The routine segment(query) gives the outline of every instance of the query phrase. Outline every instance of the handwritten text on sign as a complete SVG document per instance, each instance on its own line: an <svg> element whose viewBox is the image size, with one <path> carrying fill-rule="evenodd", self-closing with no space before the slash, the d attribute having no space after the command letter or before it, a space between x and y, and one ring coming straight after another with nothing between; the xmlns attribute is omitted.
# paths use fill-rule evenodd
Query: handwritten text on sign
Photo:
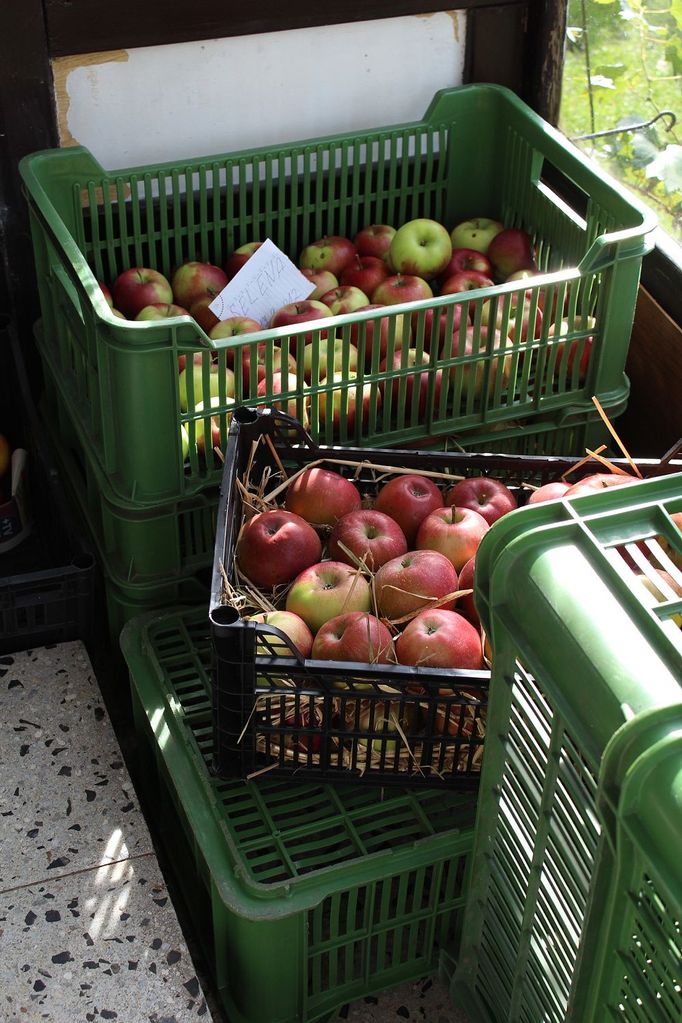
<svg viewBox="0 0 682 1023"><path fill-rule="evenodd" d="M234 316L245 316L256 320L263 327L267 327L273 314L284 305L305 299L314 291L315 285L304 276L295 265L271 240L267 239L249 258L244 265L208 307L221 321Z"/></svg>

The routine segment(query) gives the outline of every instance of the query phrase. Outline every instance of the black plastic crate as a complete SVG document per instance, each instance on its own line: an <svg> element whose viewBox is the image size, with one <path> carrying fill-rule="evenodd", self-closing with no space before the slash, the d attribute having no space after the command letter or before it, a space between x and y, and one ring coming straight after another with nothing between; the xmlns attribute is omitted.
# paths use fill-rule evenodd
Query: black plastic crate
<svg viewBox="0 0 682 1023"><path fill-rule="evenodd" d="M29 453L28 473L30 497L34 520L32 531L21 544L4 554L0 554L0 653L6 653L80 638L88 646L92 640L95 563L93 555L82 539L73 532L66 502L58 477L49 467L45 456L34 444Z"/></svg>
<svg viewBox="0 0 682 1023"><path fill-rule="evenodd" d="M214 653L213 695L214 769L221 775L245 778L262 770L304 780L361 780L375 784L442 785L474 789L478 780L483 749L489 672L383 664L363 664L304 659L284 634L271 626L244 620L226 592L225 580L236 586L234 553L242 518L242 499L238 483L248 470L250 480L257 482L270 473L266 491L271 492L282 480L279 462L289 473L318 462L352 477L365 496L377 491L377 473L367 467L369 462L386 467L381 480L406 468L458 476L493 475L517 491L520 505L525 499L524 482L539 485L558 478L582 459L570 458L317 446L295 420L279 413L243 409L235 413L229 434L219 508L209 615ZM651 475L660 470L661 462L638 463ZM390 711L390 730L384 731L380 720ZM574 477L596 471L592 461ZM282 657L282 643L291 655ZM335 459L358 465L342 466Z"/></svg>
<svg viewBox="0 0 682 1023"><path fill-rule="evenodd" d="M20 405L20 427L14 440L22 442L27 451L27 489L32 527L30 532L18 545L0 554L0 653L5 654L33 647L80 639L90 647L93 639L96 568L93 553L78 532L72 518L59 475L54 467L44 430L37 417L29 387L19 343L13 324L9 318L0 316L0 344L6 357L12 356L17 385L15 397Z"/></svg>

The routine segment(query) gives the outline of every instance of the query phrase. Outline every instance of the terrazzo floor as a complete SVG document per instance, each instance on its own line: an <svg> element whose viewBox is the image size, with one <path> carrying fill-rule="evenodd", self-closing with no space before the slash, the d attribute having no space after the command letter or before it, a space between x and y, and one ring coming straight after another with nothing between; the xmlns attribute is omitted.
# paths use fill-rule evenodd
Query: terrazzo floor
<svg viewBox="0 0 682 1023"><path fill-rule="evenodd" d="M163 854L155 848L84 646L76 642L0 656L0 859L0 1023L97 1023L108 1020L123 1023L185 1023L196 1020L229 1023L213 991L179 899L174 903L162 871ZM436 978L425 978L342 1007L335 1019L363 1023L467 1023L467 1017L449 1003L447 988Z"/></svg>

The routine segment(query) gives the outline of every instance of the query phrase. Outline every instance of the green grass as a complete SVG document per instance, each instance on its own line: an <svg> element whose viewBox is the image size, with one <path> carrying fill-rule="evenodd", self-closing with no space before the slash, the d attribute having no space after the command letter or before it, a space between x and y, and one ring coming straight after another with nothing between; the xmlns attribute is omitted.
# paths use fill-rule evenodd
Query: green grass
<svg viewBox="0 0 682 1023"><path fill-rule="evenodd" d="M568 18L569 32L567 41L559 127L570 137L614 128L625 119L644 121L654 117L663 110L672 110L678 118L677 127L667 132L663 119L646 132L622 134L578 143L584 150L655 210L662 228L682 242L682 188L666 191L663 181L645 174L652 158L669 144L682 145L682 78L673 76L664 45L642 32L638 19L622 19L620 2L600 3L570 0ZM583 32L583 8L587 16L587 32ZM587 76L592 80L592 109Z"/></svg>

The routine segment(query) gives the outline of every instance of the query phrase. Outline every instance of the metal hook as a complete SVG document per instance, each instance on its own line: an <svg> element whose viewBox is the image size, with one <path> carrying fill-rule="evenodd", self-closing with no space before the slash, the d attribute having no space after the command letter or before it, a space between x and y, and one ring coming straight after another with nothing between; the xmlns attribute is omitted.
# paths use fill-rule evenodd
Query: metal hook
<svg viewBox="0 0 682 1023"><path fill-rule="evenodd" d="M655 115L654 117L646 121L612 129L572 137L571 141L575 142L624 133L640 131L654 124L661 119L667 119L670 121L665 126L666 132L670 132L677 122L677 118L674 112L669 110L664 110Z"/></svg>

